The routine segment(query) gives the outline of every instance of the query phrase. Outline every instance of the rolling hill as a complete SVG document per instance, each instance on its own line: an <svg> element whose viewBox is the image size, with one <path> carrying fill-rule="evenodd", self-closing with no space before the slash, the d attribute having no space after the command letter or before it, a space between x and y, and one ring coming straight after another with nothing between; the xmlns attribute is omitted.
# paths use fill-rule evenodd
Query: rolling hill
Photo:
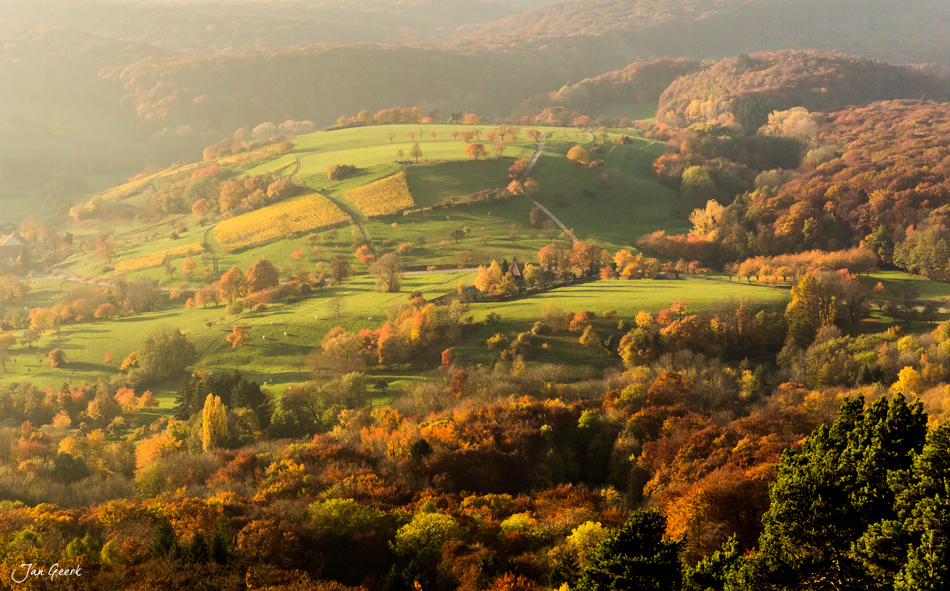
<svg viewBox="0 0 950 591"><path fill-rule="evenodd" d="M604 48L623 46L628 53L648 57L683 57L700 58L723 57L744 52L784 49L816 49L838 51L897 62L935 62L950 64L950 46L945 24L950 16L950 6L939 0L911 0L897 4L883 0L713 0L574 0L505 18L497 22L468 26L458 32L463 39L501 46L506 44L560 47L578 43L579 39L599 39Z"/></svg>
<svg viewBox="0 0 950 591"><path fill-rule="evenodd" d="M814 51L780 51L757 53L721 60L710 68L684 76L671 84L662 95L657 115L658 122L684 127L696 122L739 120L753 131L766 122L769 112L803 106L811 111L828 112L854 105L862 105L884 100L913 99L945 100L950 98L950 82L914 68L894 65L858 57Z"/></svg>
<svg viewBox="0 0 950 591"><path fill-rule="evenodd" d="M623 109L636 105L652 106L657 103L665 90L679 77L696 72L702 68L700 63L685 59L660 59L649 62L639 62L631 64L620 70L616 70L564 87L557 91L541 94L525 100L515 108L514 116L535 115L547 109L558 107L580 114L594 117L607 115L614 116Z"/></svg>

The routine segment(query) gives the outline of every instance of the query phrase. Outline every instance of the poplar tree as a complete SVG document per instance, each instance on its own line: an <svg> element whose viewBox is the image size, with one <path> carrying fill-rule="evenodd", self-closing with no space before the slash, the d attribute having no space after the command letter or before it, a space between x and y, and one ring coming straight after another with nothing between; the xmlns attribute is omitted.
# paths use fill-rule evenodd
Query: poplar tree
<svg viewBox="0 0 950 591"><path fill-rule="evenodd" d="M222 446L228 435L227 418L225 408L220 397L209 394L206 399L202 416L203 420L202 429L202 444L205 451L216 449Z"/></svg>

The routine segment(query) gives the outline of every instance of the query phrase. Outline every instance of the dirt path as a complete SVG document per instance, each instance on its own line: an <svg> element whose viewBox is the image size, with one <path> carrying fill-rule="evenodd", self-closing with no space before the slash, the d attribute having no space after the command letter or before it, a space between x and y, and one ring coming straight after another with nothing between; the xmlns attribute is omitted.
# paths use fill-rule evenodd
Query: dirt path
<svg viewBox="0 0 950 591"><path fill-rule="evenodd" d="M531 200L533 204L538 207L556 224L560 227L565 234L571 239L572 243L579 242L576 237L564 224L545 207L535 200ZM543 150L544 142L546 135L543 135L537 149L528 166L525 172L519 180L519 182L523 182L531 171L536 163Z"/></svg>
<svg viewBox="0 0 950 591"><path fill-rule="evenodd" d="M302 167L301 156L296 157L295 167L292 173L287 177L293 182L294 177L298 174Z"/></svg>
<svg viewBox="0 0 950 591"><path fill-rule="evenodd" d="M365 226L359 215L355 212L346 204L335 198L325 195L324 196L335 204L343 211L349 215L358 227L364 239L365 240L374 256L378 259L378 254Z"/></svg>
<svg viewBox="0 0 950 591"><path fill-rule="evenodd" d="M544 146L544 141L547 134L541 135L541 138L538 147L536 151L532 157L525 171L519 179L518 178L519 182L523 183L531 172L543 150Z"/></svg>
<svg viewBox="0 0 950 591"><path fill-rule="evenodd" d="M578 242L580 240L566 226L545 207L538 202L533 200L532 203L542 210L553 222L559 226L567 237L574 243Z"/></svg>

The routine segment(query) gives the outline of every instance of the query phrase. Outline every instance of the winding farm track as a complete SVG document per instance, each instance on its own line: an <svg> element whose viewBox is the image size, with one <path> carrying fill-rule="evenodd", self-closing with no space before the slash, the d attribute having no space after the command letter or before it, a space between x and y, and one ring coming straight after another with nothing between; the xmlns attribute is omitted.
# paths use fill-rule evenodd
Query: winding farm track
<svg viewBox="0 0 950 591"><path fill-rule="evenodd" d="M335 198L325 195L323 195L338 207L352 218L353 222L357 225L364 239L368 245L374 256L378 259L378 254L365 226L359 215L351 208L346 204Z"/></svg>
<svg viewBox="0 0 950 591"><path fill-rule="evenodd" d="M532 203L543 211L555 224L559 226L567 237L574 243L578 242L578 238L551 212L537 201L532 199ZM546 134L542 136L536 151L529 163L528 167L519 180L519 182L523 182L531 172L542 152L544 147Z"/></svg>
<svg viewBox="0 0 950 591"><path fill-rule="evenodd" d="M536 151L532 157L525 171L518 180L522 183L524 182L532 170L541 154L543 150L544 145L544 141L547 134L542 134L538 147Z"/></svg>
<svg viewBox="0 0 950 591"><path fill-rule="evenodd" d="M295 167L292 173L287 177L293 182L294 177L298 174L302 167L301 156L296 157Z"/></svg>

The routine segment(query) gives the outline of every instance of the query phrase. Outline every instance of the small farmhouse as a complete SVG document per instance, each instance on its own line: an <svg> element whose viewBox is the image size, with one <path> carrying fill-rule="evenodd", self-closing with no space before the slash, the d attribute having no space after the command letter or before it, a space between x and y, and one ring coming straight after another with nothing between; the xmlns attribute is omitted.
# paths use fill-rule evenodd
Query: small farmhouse
<svg viewBox="0 0 950 591"><path fill-rule="evenodd" d="M0 235L0 262L15 262L21 255L28 245L27 241L17 233L15 232L5 235Z"/></svg>

